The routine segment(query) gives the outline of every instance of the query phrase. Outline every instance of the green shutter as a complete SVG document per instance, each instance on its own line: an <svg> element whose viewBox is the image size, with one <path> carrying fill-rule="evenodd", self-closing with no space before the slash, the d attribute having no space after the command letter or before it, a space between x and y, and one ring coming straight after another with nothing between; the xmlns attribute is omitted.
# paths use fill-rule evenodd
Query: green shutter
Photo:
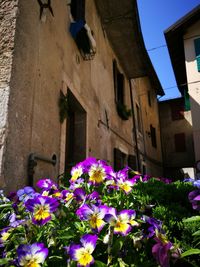
<svg viewBox="0 0 200 267"><path fill-rule="evenodd" d="M185 111L189 111L191 109L190 106L190 99L188 91L185 90L184 93L184 97Z"/></svg>
<svg viewBox="0 0 200 267"><path fill-rule="evenodd" d="M200 71L200 38L194 40L195 50L196 55L197 67L199 73Z"/></svg>

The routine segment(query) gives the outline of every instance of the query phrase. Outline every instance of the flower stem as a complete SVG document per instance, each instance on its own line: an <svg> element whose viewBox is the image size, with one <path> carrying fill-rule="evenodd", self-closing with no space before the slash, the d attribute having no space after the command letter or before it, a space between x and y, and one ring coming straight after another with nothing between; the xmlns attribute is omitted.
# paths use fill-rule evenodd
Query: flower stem
<svg viewBox="0 0 200 267"><path fill-rule="evenodd" d="M110 226L109 231L109 235L108 246L107 250L108 254L107 266L110 266L112 261L112 251L113 237L114 227L112 226Z"/></svg>

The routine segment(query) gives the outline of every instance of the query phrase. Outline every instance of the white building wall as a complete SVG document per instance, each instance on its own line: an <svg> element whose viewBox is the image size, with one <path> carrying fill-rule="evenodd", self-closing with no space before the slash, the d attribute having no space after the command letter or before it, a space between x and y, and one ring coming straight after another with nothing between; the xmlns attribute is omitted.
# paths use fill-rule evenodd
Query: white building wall
<svg viewBox="0 0 200 267"><path fill-rule="evenodd" d="M196 60L194 41L196 38L200 38L200 20L187 29L187 32L184 36L184 43L185 53L186 67L187 77L189 96L190 94L191 110L192 114L193 132L194 139L195 159L196 161L200 160L200 72L198 72Z"/></svg>

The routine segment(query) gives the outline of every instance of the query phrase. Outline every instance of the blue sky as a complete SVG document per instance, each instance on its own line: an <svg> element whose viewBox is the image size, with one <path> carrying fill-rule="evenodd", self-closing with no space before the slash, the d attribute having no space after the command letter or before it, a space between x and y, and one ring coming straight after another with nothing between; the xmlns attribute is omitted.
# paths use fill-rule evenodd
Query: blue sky
<svg viewBox="0 0 200 267"><path fill-rule="evenodd" d="M200 0L137 0L140 18L141 26L146 47L146 49L152 51L148 51L150 57L156 71L159 79L165 92L165 96L159 100L164 100L179 97L180 94L177 88L169 88L177 85L176 83L171 65L167 47L158 48L157 47L161 46L166 45L165 37L163 32L170 26L183 16L193 9L195 7L200 4ZM157 48L152 50L152 48Z"/></svg>

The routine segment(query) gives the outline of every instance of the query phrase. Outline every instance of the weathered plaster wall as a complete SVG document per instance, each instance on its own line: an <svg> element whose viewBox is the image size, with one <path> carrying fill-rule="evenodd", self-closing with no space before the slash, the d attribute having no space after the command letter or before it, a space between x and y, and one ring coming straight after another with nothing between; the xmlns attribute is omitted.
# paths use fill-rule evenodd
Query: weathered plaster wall
<svg viewBox="0 0 200 267"><path fill-rule="evenodd" d="M200 38L200 20L187 29L187 32L184 36L184 43L185 55L186 65L187 79L191 105L192 118L193 126L194 146L195 150L195 157L196 161L200 160L200 122L199 118L200 110L200 72L198 72L197 68L196 57L195 52L194 39L199 38Z"/></svg>
<svg viewBox="0 0 200 267"><path fill-rule="evenodd" d="M162 135L163 155L163 160L165 169L171 170L171 175L173 175L173 168L174 170L174 175L177 175L177 171L184 167L194 167L194 155L193 140L192 133L191 114L190 110L184 113L184 119L178 120L172 120L171 109L171 104L172 102L176 103L177 99L179 102L179 98L174 100L164 101L159 103L160 113L161 131ZM174 135L179 133L185 133L186 147L186 152L176 152L175 147Z"/></svg>
<svg viewBox="0 0 200 267"><path fill-rule="evenodd" d="M3 165L4 161L5 145L8 128L8 105L10 90L10 81L12 65L14 42L16 22L18 0L2 0L0 3L0 188L3 188L5 185L3 170L4 166Z"/></svg>
<svg viewBox="0 0 200 267"><path fill-rule="evenodd" d="M141 114L142 127L144 144L143 145L143 151L142 151L144 162L145 167L146 165L147 174L158 176L160 176L163 174L162 163L161 138L160 140L160 128L159 115L157 97L154 88L152 88L150 81L148 77L145 77L136 79L136 82L138 90L139 99L139 103ZM157 146L156 148L152 146L151 137L149 134L150 132L150 124L156 129L156 138ZM150 92L151 106L149 105L148 98L148 91Z"/></svg>
<svg viewBox="0 0 200 267"><path fill-rule="evenodd" d="M115 56L104 33L93 1L86 0L86 21L93 31L97 46L97 52L93 61L83 61L75 44L68 30L70 23L68 8L65 1L57 0L51 2L54 13L54 18L47 9L45 23L39 20L39 6L36 0L20 0L15 43L13 66L12 70L8 120L9 124L9 133L7 139L4 173L7 191L18 188L28 183L27 176L27 162L29 154L33 152L49 157L56 153L59 162L55 167L49 164L39 162L35 174L35 181L42 177L56 177L63 168L64 163L65 127L59 123L59 114L58 101L61 88L64 92L68 86L87 113L87 156L93 156L113 162L113 147L118 148L128 154L134 154L134 148L132 136L132 120L122 121L117 114L114 99L114 92L112 62ZM125 80L125 103L130 109L130 101L128 80ZM109 122L109 129L102 124L99 120L106 123L105 110L107 111Z"/></svg>

